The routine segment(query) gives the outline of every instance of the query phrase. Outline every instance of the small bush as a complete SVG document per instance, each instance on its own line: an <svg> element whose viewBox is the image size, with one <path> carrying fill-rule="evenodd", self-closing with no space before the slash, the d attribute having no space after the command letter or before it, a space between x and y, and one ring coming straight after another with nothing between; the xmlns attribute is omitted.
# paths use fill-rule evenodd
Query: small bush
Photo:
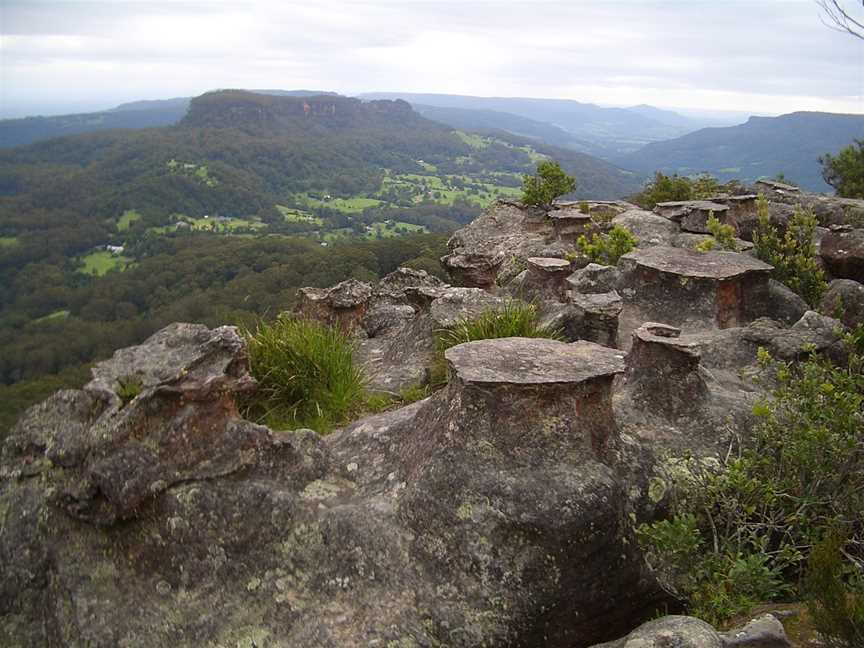
<svg viewBox="0 0 864 648"><path fill-rule="evenodd" d="M566 174L557 162L550 160L544 160L537 165L537 173L533 176L523 175L523 189L522 202L527 205L550 207L556 198L574 191L577 185L574 178Z"/></svg>
<svg viewBox="0 0 864 648"><path fill-rule="evenodd" d="M245 405L245 416L277 429L308 427L322 433L327 432L334 425L344 422L363 405L365 397L365 380L361 370L354 362L352 341L345 333L317 322L289 317L280 317L272 323L259 323L256 329L245 333L250 361L251 372L259 384L257 392Z"/></svg>
<svg viewBox="0 0 864 648"><path fill-rule="evenodd" d="M714 177L706 173L690 178L675 174L668 176L658 171L651 182L646 185L645 189L631 198L635 203L646 209L651 209L658 203L676 201L697 200L710 198L725 189Z"/></svg>
<svg viewBox="0 0 864 648"><path fill-rule="evenodd" d="M561 339L561 332L556 329L539 325L537 310L534 305L509 300L502 309L492 309L485 311L475 318L459 320L454 326L436 331L436 357L431 371L430 382L433 386L445 384L448 376L444 352L448 349L459 344L472 341L510 337L544 338Z"/></svg>
<svg viewBox="0 0 864 648"><path fill-rule="evenodd" d="M699 251L709 251L719 246L721 250L737 251L736 232L733 226L723 224L716 218L712 212L709 216L706 224L709 231L713 238L702 241L695 247Z"/></svg>
<svg viewBox="0 0 864 648"><path fill-rule="evenodd" d="M604 265L616 265L621 256L631 251L636 246L636 239L628 229L620 225L616 225L606 234L593 234L590 241L582 234L577 240L577 246L582 254L590 258L592 262Z"/></svg>
<svg viewBox="0 0 864 648"><path fill-rule="evenodd" d="M125 376L117 378L118 387L116 391L121 400L124 407L133 400L143 391L143 383L140 377L132 375L130 376Z"/></svg>
<svg viewBox="0 0 864 648"><path fill-rule="evenodd" d="M797 208L790 220L782 237L771 223L767 201L761 194L757 202L757 228L753 235L753 240L757 257L774 267L773 275L775 279L784 284L799 295L811 306L816 307L828 286L817 257L814 240L815 229L818 223L814 213Z"/></svg>

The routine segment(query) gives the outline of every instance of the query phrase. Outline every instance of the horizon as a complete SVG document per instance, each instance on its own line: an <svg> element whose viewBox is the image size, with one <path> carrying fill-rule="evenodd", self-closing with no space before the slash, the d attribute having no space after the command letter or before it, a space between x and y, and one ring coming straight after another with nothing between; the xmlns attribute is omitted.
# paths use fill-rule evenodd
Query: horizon
<svg viewBox="0 0 864 648"><path fill-rule="evenodd" d="M479 0L458 3L459 12L446 11L449 0L403 4L388 2L328 2L314 7L270 0L230 2L138 2L13 0L0 7L0 118L102 111L132 101L199 95L211 88L326 88L347 96L399 88L394 92L499 97L564 99L610 107L629 107L644 104L669 110L771 115L802 111L864 114L864 42L827 28L813 0L785 0L760 0L729 2L721 5L679 0L633 0L612 6L595 2L486 2Z"/></svg>

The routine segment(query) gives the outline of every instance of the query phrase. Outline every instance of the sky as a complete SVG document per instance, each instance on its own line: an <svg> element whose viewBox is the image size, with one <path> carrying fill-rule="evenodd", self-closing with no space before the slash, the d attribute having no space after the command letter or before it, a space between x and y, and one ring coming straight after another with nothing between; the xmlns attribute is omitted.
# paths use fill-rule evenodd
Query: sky
<svg viewBox="0 0 864 648"><path fill-rule="evenodd" d="M126 101L196 95L215 88L330 89L347 95L377 91L421 92L572 99L606 105L648 104L694 110L778 114L800 110L864 113L864 41L831 30L822 23L816 0L671 0L521 1L459 0L361 2L314 0L298 3L278 0L234 1L99 0L85 1L0 0L0 117L102 110ZM852 9L863 14L859 0L843 0Z"/></svg>

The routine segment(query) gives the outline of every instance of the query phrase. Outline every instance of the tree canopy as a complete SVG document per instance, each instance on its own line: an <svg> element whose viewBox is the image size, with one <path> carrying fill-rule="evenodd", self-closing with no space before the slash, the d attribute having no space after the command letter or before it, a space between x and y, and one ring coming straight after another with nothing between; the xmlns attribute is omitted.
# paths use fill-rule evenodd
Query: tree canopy
<svg viewBox="0 0 864 648"><path fill-rule="evenodd" d="M523 176L523 191L522 202L528 205L545 206L551 205L556 198L574 191L576 187L576 182L574 178L566 174L558 163L552 160L544 160L537 165L537 170L534 176L527 175Z"/></svg>
<svg viewBox="0 0 864 648"><path fill-rule="evenodd" d="M835 188L838 196L849 198L864 198L864 140L856 140L853 144L841 150L835 155L827 154L820 158L823 168L823 179L830 185Z"/></svg>

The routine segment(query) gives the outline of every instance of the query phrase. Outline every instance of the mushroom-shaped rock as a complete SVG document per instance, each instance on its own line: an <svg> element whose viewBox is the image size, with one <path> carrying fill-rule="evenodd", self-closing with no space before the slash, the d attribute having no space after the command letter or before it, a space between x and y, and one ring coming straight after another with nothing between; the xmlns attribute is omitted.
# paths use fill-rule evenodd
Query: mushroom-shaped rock
<svg viewBox="0 0 864 648"><path fill-rule="evenodd" d="M450 374L450 391L457 392L463 415L457 423L471 441L489 443L507 454L523 452L535 444L534 453L556 453L556 449L582 453L586 457L601 458L615 429L611 408L611 387L613 377L624 371L624 354L585 340L571 344L542 338L502 338L461 344L445 352Z"/></svg>
<svg viewBox="0 0 864 648"><path fill-rule="evenodd" d="M585 294L573 293L570 301L574 308L576 317L567 328L568 338L586 340L610 347L616 347L618 336L619 316L623 307L623 300L617 291L613 290L605 293L589 293Z"/></svg>
<svg viewBox="0 0 864 648"><path fill-rule="evenodd" d="M864 229L841 228L843 229L833 229L822 237L820 247L820 254L831 275L836 278L850 279L860 282L864 281Z"/></svg>
<svg viewBox="0 0 864 648"><path fill-rule="evenodd" d="M708 201L673 201L656 204L654 212L680 225L682 231L697 233L708 233L707 220L712 214L719 220L725 223L729 207L721 203Z"/></svg>
<svg viewBox="0 0 864 648"><path fill-rule="evenodd" d="M768 281L772 267L750 256L731 252L700 252L664 246L656 246L631 252L623 256L619 262L619 268L622 272L621 282L625 305L626 317L637 326L645 321L662 320L678 326L701 328L725 328L746 323L762 315L767 303Z"/></svg>
<svg viewBox="0 0 864 648"><path fill-rule="evenodd" d="M665 324L648 322L633 332L633 342L626 361L626 383L634 402L639 406L656 411L672 419L696 412L708 396L708 389L699 369L701 355L698 344L680 339L680 329Z"/></svg>
<svg viewBox="0 0 864 648"><path fill-rule="evenodd" d="M566 293L566 279L571 271L571 264L567 259L543 257L530 257L526 260L527 272L521 284L521 289L527 296L560 301L564 300Z"/></svg>
<svg viewBox="0 0 864 648"><path fill-rule="evenodd" d="M352 279L340 283L328 289L310 288L301 288L298 292L300 299L297 309L301 315L349 331L358 327L367 310L369 302L373 292L370 284Z"/></svg>
<svg viewBox="0 0 864 648"><path fill-rule="evenodd" d="M589 209L583 209L579 204L567 203L549 211L548 217L553 226L554 235L561 240L574 243L579 236L598 230Z"/></svg>

